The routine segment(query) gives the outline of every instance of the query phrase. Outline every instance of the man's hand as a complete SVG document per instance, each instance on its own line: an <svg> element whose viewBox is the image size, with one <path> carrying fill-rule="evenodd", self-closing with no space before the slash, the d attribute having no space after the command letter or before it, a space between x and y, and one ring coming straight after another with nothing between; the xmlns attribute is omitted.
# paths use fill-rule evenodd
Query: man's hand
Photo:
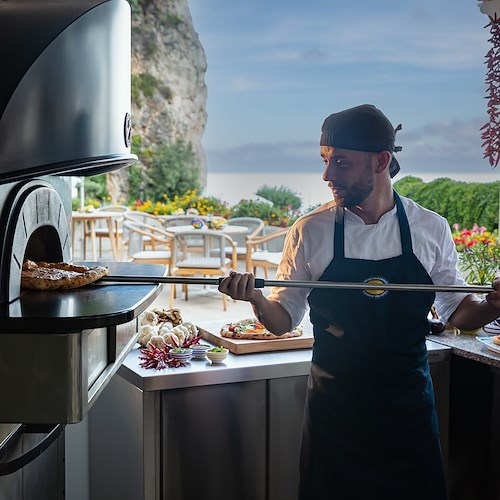
<svg viewBox="0 0 500 500"><path fill-rule="evenodd" d="M262 291L259 289L255 289L255 278L253 274L249 273L239 273L235 271L231 271L228 277L222 280L218 287L219 291L228 295L235 300L240 300L254 303L263 297Z"/></svg>
<svg viewBox="0 0 500 500"><path fill-rule="evenodd" d="M493 280L492 285L495 290L494 291L487 294L486 299L489 304L494 307L499 311L499 316L500 314L500 277L497 277Z"/></svg>

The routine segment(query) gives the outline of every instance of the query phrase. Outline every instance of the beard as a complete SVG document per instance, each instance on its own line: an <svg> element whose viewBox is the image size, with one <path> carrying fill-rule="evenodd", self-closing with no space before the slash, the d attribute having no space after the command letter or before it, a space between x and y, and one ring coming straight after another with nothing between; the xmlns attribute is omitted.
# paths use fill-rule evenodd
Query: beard
<svg viewBox="0 0 500 500"><path fill-rule="evenodd" d="M357 181L349 186L343 186L341 192L333 192L334 199L337 205L343 207L353 207L362 204L373 191L374 179L374 175L371 169L371 165L367 162L366 168L361 174Z"/></svg>

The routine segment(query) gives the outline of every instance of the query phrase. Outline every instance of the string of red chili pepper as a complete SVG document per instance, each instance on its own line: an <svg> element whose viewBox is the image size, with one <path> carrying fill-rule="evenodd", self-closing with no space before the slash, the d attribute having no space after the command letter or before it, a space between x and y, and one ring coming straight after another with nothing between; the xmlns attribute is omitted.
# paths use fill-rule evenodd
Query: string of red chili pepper
<svg viewBox="0 0 500 500"><path fill-rule="evenodd" d="M146 368L155 368L158 370L166 368L167 366L173 368L181 367L186 365L183 361L172 357L170 353L170 347L168 346L161 348L157 347L150 343L148 343L148 347L140 350L143 355L138 358L143 361L139 366ZM182 347L187 348L200 342L201 336L197 336L189 341L184 343Z"/></svg>
<svg viewBox="0 0 500 500"><path fill-rule="evenodd" d="M488 99L487 106L487 112L489 116L489 122L479 129L483 131L480 138L484 140L482 147L485 147L483 158L488 158L490 165L496 167L500 160L500 69L500 21L495 13L494 18L490 17L490 22L485 26L490 28L491 37L488 41L493 45L487 53L485 57L486 61L487 71L485 82L487 87L487 94L485 98Z"/></svg>
<svg viewBox="0 0 500 500"><path fill-rule="evenodd" d="M159 348L149 344L148 347L140 350L143 355L138 358L144 361L139 366L146 368L155 368L159 370L168 367L173 359L167 349L163 348Z"/></svg>

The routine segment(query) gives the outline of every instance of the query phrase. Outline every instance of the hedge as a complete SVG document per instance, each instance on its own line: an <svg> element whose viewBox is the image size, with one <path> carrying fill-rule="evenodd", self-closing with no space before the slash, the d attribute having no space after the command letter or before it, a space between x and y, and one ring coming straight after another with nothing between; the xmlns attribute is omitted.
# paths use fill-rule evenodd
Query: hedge
<svg viewBox="0 0 500 500"><path fill-rule="evenodd" d="M424 207L434 211L446 218L451 226L457 224L462 227L472 227L474 223L492 230L498 228L499 210L500 181L489 183L471 183L460 181L455 181L448 178L439 178L427 183L416 177L408 176L394 183L394 188L400 195L410 198Z"/></svg>

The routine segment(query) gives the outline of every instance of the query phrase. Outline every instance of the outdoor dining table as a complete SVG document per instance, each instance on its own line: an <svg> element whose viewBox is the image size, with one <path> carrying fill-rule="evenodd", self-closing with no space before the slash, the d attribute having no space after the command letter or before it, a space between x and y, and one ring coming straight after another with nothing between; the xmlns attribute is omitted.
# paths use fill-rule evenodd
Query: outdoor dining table
<svg viewBox="0 0 500 500"><path fill-rule="evenodd" d="M106 222L108 228L112 254L114 262L119 260L118 249L118 222L123 216L122 212L107 211L101 210L103 211L85 212L72 211L72 248L75 248L74 243L76 223L80 221L83 225L83 236L85 239L85 224L89 224L89 230L91 238L92 252L92 257L95 262L97 259L96 234L96 221L102 220Z"/></svg>

